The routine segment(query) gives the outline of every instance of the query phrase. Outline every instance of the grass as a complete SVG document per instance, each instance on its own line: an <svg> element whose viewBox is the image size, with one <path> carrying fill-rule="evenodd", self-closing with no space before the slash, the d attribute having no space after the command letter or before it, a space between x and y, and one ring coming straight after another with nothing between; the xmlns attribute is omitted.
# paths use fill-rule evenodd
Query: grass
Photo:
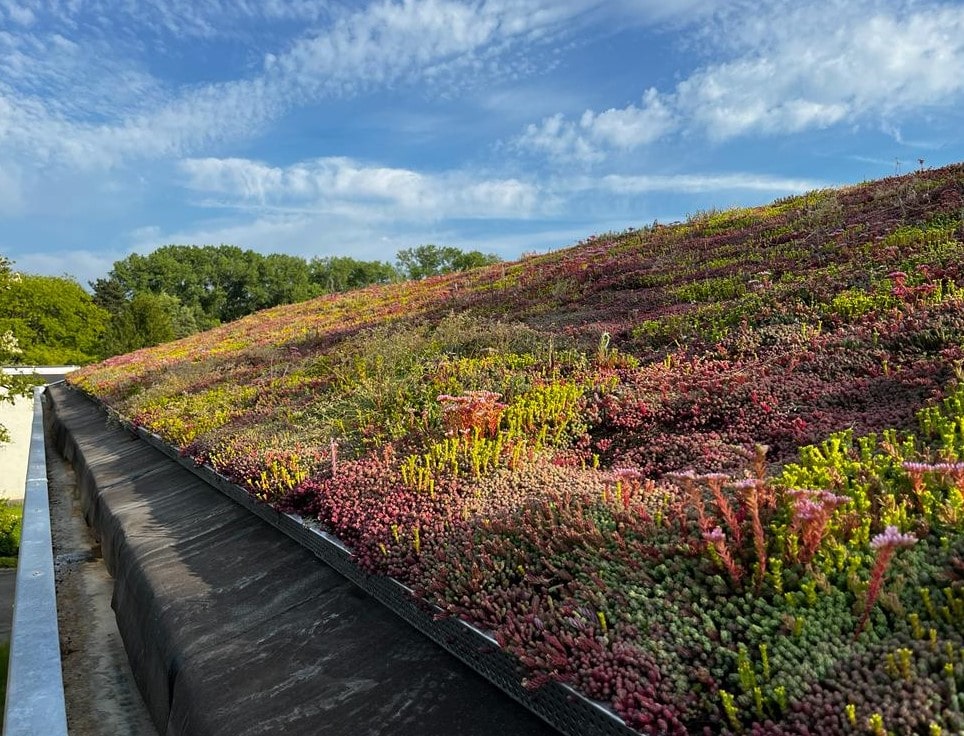
<svg viewBox="0 0 964 736"><path fill-rule="evenodd" d="M0 505L0 568L16 568L18 563L17 554L19 550L22 523L23 505L22 501L1 500ZM0 642L0 702L5 704L10 647L10 641L3 638ZM5 708L0 708L0 728L2 728Z"/></svg>

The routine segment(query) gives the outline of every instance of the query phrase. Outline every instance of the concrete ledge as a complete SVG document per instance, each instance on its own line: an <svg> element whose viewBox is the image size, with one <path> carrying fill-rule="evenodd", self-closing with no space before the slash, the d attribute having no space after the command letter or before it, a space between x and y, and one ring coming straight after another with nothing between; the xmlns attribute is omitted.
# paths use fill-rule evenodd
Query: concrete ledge
<svg viewBox="0 0 964 736"><path fill-rule="evenodd" d="M67 729L61 666L47 486L42 397L44 390L38 387L35 391L33 418L24 503L22 534L17 575L4 729L4 736L66 736Z"/></svg>
<svg viewBox="0 0 964 736"><path fill-rule="evenodd" d="M63 366L29 366L19 365L3 367L1 372L11 375L25 375L62 376L71 371L77 370L80 367L75 365Z"/></svg>
<svg viewBox="0 0 964 736"><path fill-rule="evenodd" d="M27 470L33 409L33 400L29 397L16 397L12 403L8 401L0 402L0 424L8 430L10 437L10 442L0 445L0 497L19 501L24 497L24 480ZM43 377L42 383L50 383L62 379L64 375L76 369L76 366L10 366L0 369L3 374L14 375L39 376Z"/></svg>
<svg viewBox="0 0 964 736"><path fill-rule="evenodd" d="M74 464L86 517L100 536L105 560L115 579L114 608L135 677L160 735L251 736L258 734L388 735L547 736L556 732L415 631L306 550L122 428L108 425L105 413L80 394L61 385L50 387L49 418L59 446Z"/></svg>
<svg viewBox="0 0 964 736"><path fill-rule="evenodd" d="M9 442L0 444L0 497L18 502L24 498L25 482L28 466L34 401L32 397L17 396L12 402L5 397L0 404L0 423L8 432Z"/></svg>

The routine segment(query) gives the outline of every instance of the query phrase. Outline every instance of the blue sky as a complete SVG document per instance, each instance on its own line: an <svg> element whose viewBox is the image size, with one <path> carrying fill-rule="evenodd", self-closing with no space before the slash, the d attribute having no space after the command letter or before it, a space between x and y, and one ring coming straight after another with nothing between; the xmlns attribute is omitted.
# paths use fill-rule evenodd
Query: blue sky
<svg viewBox="0 0 964 736"><path fill-rule="evenodd" d="M964 159L964 3L924 0L607 0L380 0L368 3L333 0L0 0L0 249L23 272L72 275L82 282L105 275L115 260L169 243L228 243L265 252L391 260L399 249L430 242L496 253L505 258L562 247L595 233L684 218L703 209L757 204L809 189L861 181Z"/></svg>

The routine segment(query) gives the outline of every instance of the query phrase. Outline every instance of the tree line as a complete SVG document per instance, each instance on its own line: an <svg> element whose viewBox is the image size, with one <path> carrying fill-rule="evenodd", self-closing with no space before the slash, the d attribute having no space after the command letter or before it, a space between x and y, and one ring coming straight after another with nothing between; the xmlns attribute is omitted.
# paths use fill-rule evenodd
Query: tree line
<svg viewBox="0 0 964 736"><path fill-rule="evenodd" d="M0 258L0 337L7 335L17 352L4 352L0 343L0 362L30 365L57 364L82 364L190 335L269 307L303 301L320 295L409 279L416 279L493 264L501 260L495 255L429 244L398 251L395 263L359 260L341 255L307 259L285 254L263 254L233 246L166 245L146 255L134 254L115 262L107 276L89 283L91 294L72 278L14 274L7 259Z"/></svg>

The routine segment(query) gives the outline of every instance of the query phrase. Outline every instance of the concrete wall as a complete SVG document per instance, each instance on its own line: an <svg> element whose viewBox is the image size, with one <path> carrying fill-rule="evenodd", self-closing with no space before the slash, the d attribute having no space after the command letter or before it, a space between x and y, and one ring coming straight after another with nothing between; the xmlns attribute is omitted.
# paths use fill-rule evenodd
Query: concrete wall
<svg viewBox="0 0 964 736"><path fill-rule="evenodd" d="M11 442L0 445L0 499L23 500L28 460L31 424L33 412L33 397L19 397L13 404L6 401L0 402L0 425L6 427L11 437ZM1 369L6 374L37 374L44 377L47 382L59 380L67 373L77 368L75 366L41 367L9 367Z"/></svg>
<svg viewBox="0 0 964 736"><path fill-rule="evenodd" d="M0 445L0 499L23 501L24 482L27 477L27 457L30 451L30 426L33 416L33 396L17 398L13 404L6 401L0 402L0 425L4 426L10 434L10 442ZM78 369L74 364L66 366L19 366L3 368L3 373L18 375L42 375L49 384L60 380L69 372Z"/></svg>
<svg viewBox="0 0 964 736"><path fill-rule="evenodd" d="M0 403L0 424L7 429L11 437L11 442L0 445L0 498L18 500L23 500L27 468L33 403L33 398L19 397L13 405L6 402Z"/></svg>

